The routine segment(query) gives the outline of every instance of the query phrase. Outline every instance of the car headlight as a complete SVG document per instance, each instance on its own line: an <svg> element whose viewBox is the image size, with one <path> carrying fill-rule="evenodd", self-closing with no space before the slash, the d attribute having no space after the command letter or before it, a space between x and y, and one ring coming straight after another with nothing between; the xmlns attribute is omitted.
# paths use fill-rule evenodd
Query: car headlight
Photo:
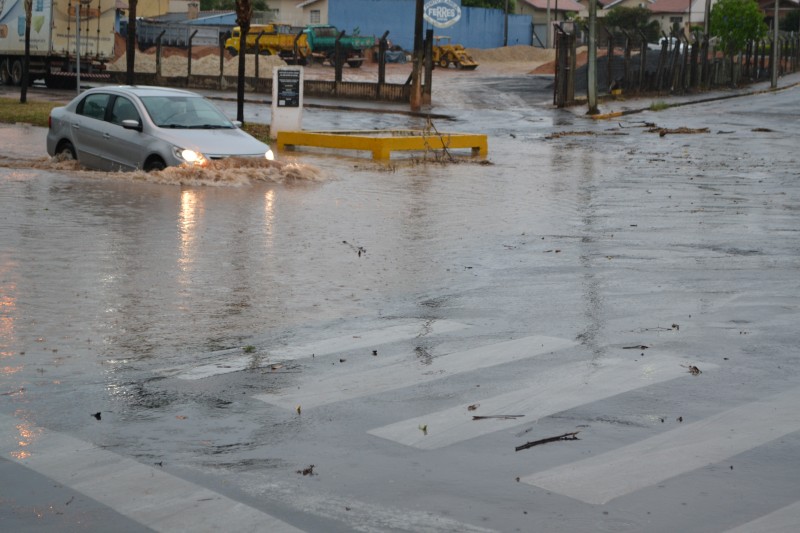
<svg viewBox="0 0 800 533"><path fill-rule="evenodd" d="M274 155L271 149L269 149L265 152L265 156L266 160L270 161L274 160Z"/></svg>
<svg viewBox="0 0 800 533"><path fill-rule="evenodd" d="M205 166L207 164L207 160L203 154L190 149L186 149L175 147L175 155L180 159L191 165L201 166Z"/></svg>

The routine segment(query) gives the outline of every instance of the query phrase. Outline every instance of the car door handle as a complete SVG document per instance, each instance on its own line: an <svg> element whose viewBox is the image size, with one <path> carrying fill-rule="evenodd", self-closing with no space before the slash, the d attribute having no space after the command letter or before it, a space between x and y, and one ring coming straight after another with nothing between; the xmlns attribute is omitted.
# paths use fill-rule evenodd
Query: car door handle
<svg viewBox="0 0 800 533"><path fill-rule="evenodd" d="M103 136L104 139L110 139L111 137L111 135L107 133L104 133Z"/></svg>
<svg viewBox="0 0 800 533"><path fill-rule="evenodd" d="M80 129L80 124L73 123L72 126L73 129Z"/></svg>

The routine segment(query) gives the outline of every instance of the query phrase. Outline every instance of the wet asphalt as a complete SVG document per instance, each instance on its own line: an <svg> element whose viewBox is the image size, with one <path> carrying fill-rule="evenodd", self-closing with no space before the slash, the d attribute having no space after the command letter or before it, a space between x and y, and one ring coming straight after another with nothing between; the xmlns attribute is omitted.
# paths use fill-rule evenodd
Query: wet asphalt
<svg viewBox="0 0 800 533"><path fill-rule="evenodd" d="M795 531L800 523L800 419L795 408L800 398L797 343L798 285L798 78L782 77L779 92L763 85L699 96L602 102L603 120L587 118L582 109L552 110L546 79L529 76L488 79L455 76L433 100L439 129L489 135L489 156L484 164L461 157L455 162L405 155L380 164L361 153L333 153L309 148L280 155L298 166L319 169L323 178L281 181L153 183L129 176L59 170L42 163L43 129L0 125L4 162L0 169L0 425L0 529L11 531L688 531ZM399 108L317 101L304 112L305 129L424 128L427 120ZM247 111L254 121L269 116L266 99L251 98ZM519 446L573 433L578 440L556 440L516 451ZM657 112L647 110L655 100L681 105ZM230 116L230 95L211 94Z"/></svg>

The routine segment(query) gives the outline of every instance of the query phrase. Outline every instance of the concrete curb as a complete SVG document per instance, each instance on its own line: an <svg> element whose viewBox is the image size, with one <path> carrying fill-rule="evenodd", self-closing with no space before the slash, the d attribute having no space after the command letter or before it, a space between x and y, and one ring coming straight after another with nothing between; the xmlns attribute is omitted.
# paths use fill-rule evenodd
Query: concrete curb
<svg viewBox="0 0 800 533"><path fill-rule="evenodd" d="M781 87L762 89L723 95L680 102L671 103L667 103L667 108L699 104L725 100L740 97L777 92L800 86L800 81ZM650 110L650 107L630 109L616 111L594 115L586 115L593 120L602 120L614 118L627 115L635 114Z"/></svg>

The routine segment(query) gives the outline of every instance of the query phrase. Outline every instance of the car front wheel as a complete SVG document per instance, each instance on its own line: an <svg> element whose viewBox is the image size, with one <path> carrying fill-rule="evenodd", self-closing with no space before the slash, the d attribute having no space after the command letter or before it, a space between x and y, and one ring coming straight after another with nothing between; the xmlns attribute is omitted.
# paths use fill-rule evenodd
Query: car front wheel
<svg viewBox="0 0 800 533"><path fill-rule="evenodd" d="M146 172L159 171L165 169L166 165L164 161L159 157L152 157L145 162L143 170Z"/></svg>

